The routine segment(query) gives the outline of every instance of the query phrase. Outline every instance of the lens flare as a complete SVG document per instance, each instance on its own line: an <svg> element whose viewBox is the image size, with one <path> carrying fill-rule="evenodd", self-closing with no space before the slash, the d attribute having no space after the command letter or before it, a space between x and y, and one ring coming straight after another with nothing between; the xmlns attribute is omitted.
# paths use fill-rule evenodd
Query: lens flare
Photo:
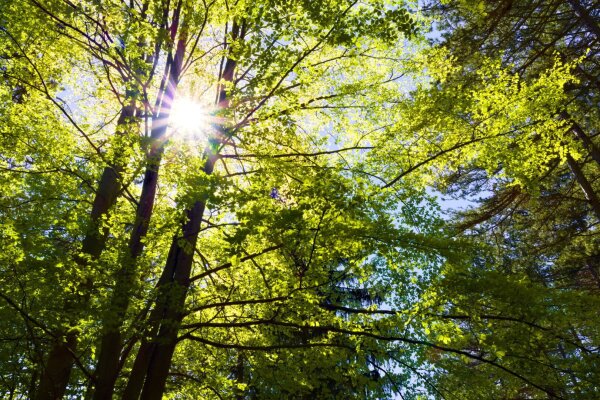
<svg viewBox="0 0 600 400"><path fill-rule="evenodd" d="M206 137L208 130L210 130L210 121L211 117L203 106L193 100L185 98L174 100L171 110L170 119L170 125L173 130L175 135L190 138L201 138Z"/></svg>

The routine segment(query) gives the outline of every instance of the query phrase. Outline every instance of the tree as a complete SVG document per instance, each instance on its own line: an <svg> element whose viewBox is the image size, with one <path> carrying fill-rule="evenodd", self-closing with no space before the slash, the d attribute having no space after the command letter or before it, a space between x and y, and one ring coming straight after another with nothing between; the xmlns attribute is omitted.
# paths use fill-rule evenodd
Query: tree
<svg viewBox="0 0 600 400"><path fill-rule="evenodd" d="M0 152L7 166L2 169L3 184L19 188L2 194L2 295L3 374L7 396L111 398L113 394L125 398L368 398L470 395L582 397L595 395L596 334L594 315L580 311L592 302L576 291L561 295L520 270L507 277L498 272L505 257L482 239L460 238L442 220L426 185L443 182L452 171L487 172L494 182L507 181L534 194L547 188L543 177L567 163L594 187L584 155L592 151L577 134L565 135L576 114L564 85L576 85L580 54L570 59L557 56L525 80L501 59L481 53L472 65L449 56L449 51L429 47L416 31L425 23L405 2L363 1L211 1L73 2L62 0L34 1L6 6L2 27L3 115L8 116ZM184 127L176 116L186 101L197 120L194 128ZM530 233L511 226L510 244L529 244ZM594 199L576 202L586 218ZM535 154L535 171L522 165Z"/></svg>
<svg viewBox="0 0 600 400"><path fill-rule="evenodd" d="M307 288L301 286L318 253L317 238L322 220L332 225L329 213L358 212L352 196L328 201L330 185L343 185L354 173L329 156L347 152L346 162L363 147L352 134L340 139L350 144L347 148L326 149L326 143L314 126L305 140L298 140L295 125L315 111L339 106L342 111L321 111L328 119L337 114L352 118L346 99L369 94L371 85L393 86L397 75L386 76L392 68L366 79L350 79L360 62L376 64L377 45L394 42L401 31L410 32L411 20L402 8L386 9L379 5L323 4L318 9L306 2L289 11L300 19L293 25L270 9L282 6L271 2L262 7L240 4L219 16L226 4L206 3L203 9L192 9L191 4L179 2L172 12L160 4L128 7L118 3L76 5L66 2L33 3L34 17L68 43L77 43L84 50L77 55L80 65L89 64L94 87L90 89L73 85L66 90L99 93L106 91L123 105L117 125L100 126L99 132L117 131L98 140L86 131L94 122L79 123L43 85L47 77L27 51L21 52L38 76L28 82L65 114L68 123L96 153L86 157L95 170L104 170L95 196L88 192L77 193L78 203L93 202L92 211L65 241L75 248L69 255L56 250L73 270L92 277L68 282L75 295L47 292L56 299L57 328L47 329L48 322L39 322L37 328L57 339L44 347L47 355L36 361L43 374L36 394L37 398L58 397L68 389L69 372L74 362L96 387L96 398L108 396L121 368L132 361L126 354L137 346L141 322L148 318L147 328L159 338L147 337L140 346L137 359L142 365L146 349L152 352L149 368L135 363L126 390L140 390L136 382L144 383L143 396L161 396L177 338L191 272L192 252L177 238L177 224L184 210L184 237L195 242L207 200L219 215L211 218L239 220L235 209L278 206L259 220L213 224L207 216L211 254L201 256L207 261L230 258L274 241L267 249L281 253L278 262L293 282L299 282L300 305L328 295L320 286L335 282L330 273L315 271ZM183 70L214 55L210 52L203 55L197 46L205 46L198 27L209 26L218 33L226 19L234 22L223 31L228 39L212 50L225 58L220 74L202 84L208 87L220 81L216 128L203 155L182 155L174 145L168 157L177 157L163 187L174 187L178 197L173 208L164 197L156 197L159 167L166 151L166 123ZM164 259L162 233L176 231L172 248L179 258L169 258L155 293L151 279ZM353 261L347 268L357 268L367 256L359 241L349 253ZM282 243L260 229L271 224L289 227L279 232L290 239ZM162 207L162 220L151 236L147 236L154 208ZM328 185L306 186L300 179L290 182L299 171ZM134 294L147 303L158 297L147 318L140 303L129 303ZM162 85L154 86L155 68L165 62ZM179 169L193 166L205 173L176 176ZM35 322L45 310L42 306L23 315ZM146 171L139 196L133 183L142 169ZM367 224L376 214L370 216L357 213L355 225ZM337 93L324 84L347 74L346 80L335 86ZM301 322L285 321L289 331L305 330ZM157 240L142 262L142 243ZM101 328L91 316L99 309L105 309ZM72 394L82 389L78 375L69 390ZM140 136L138 129L147 127L152 122L148 140ZM245 164L259 167L255 175L244 172ZM96 352L99 364L94 372L88 369ZM132 219L127 200L137 206L136 218ZM247 185L256 185L254 196L245 195ZM215 279L216 270L196 280L205 284L205 277ZM50 258L41 259L42 270L49 269ZM9 295L5 298L10 308L19 309ZM335 261L336 257L318 262L320 267ZM93 342L99 331L103 336L100 345ZM292 312L289 319L309 318ZM130 315L141 312L141 320L132 320ZM294 150L290 153L281 153L282 145ZM139 287L136 277L150 281ZM336 55L322 59L326 49ZM370 186L363 178L357 188ZM5 29L7 36L17 28L10 26ZM265 190L264 181L272 181L272 187ZM328 312L322 318L334 318L336 313ZM350 333L333 326L341 336ZM356 108L372 108L370 101ZM214 290L217 295L224 290L220 284ZM150 97L160 99L151 108ZM385 195L382 207L391 207ZM138 371L147 379L137 382ZM62 279L70 279L60 271L55 272ZM293 345L304 347L312 344L299 342ZM126 356L119 362L119 349ZM218 162L218 174L211 178ZM179 272L170 277L172 267ZM312 210L306 217L302 209Z"/></svg>
<svg viewBox="0 0 600 400"><path fill-rule="evenodd" d="M476 2L448 2L444 4L430 3L432 12L444 12L446 17L441 20L441 26L446 28L459 24L459 29L446 29L444 45L460 65L469 64L471 70L477 69L483 57L496 56L498 47L504 49L501 59L501 65L509 70L516 80L529 83L535 81L555 64L558 57L563 62L574 62L571 73L574 77L561 89L563 98L546 109L549 117L559 124L563 122L565 132L558 132L552 143L540 142L547 149L563 147L563 153L543 162L542 174L531 183L521 182L524 190L535 195L542 194L546 199L550 193L562 197L562 201L571 204L565 208L585 210L580 207L582 201L588 203L589 217L583 214L576 219L593 221L598 219L600 210L595 179L597 172L599 156L595 132L598 118L595 108L590 106L590 100L596 96L598 72L595 63L598 43L596 13L591 3L575 1L569 2L507 2L487 5ZM571 190L565 179L568 175L579 188L580 194L558 194L557 189ZM539 168L539 155L545 155L547 151L536 147L536 155L530 155L527 161L532 168ZM544 137L549 129L540 127L531 112L531 129ZM499 188L515 183L509 180L504 183L493 183ZM544 189L539 190L535 187L540 180ZM498 171L506 166L500 165Z"/></svg>
<svg viewBox="0 0 600 400"><path fill-rule="evenodd" d="M482 196L479 207L455 216L456 230L476 240L476 248L484 249L472 268L454 267L444 271L452 295L439 306L456 319L445 329L457 336L464 349L484 355L497 354L497 360L516 371L539 371L541 375L527 374L528 383L487 370L490 364L468 363L465 369L459 360L435 354L434 359L448 375L435 381L449 392L476 398L492 393L501 398L536 396L533 382L550 397L565 398L594 397L594 377L585 373L590 367L577 366L577 362L596 363L595 334L592 320L582 312L596 302L597 242L595 226L598 220L597 179L596 109L589 108L596 96L596 9L580 2L492 2L431 2L429 10L440 14L442 37L426 57L440 61L428 63L430 79L415 90L408 102L401 102L402 111L409 114L401 126L408 135L400 137L386 154L401 151L414 155L397 166L403 173L390 177L392 184L419 167L429 166L435 177L425 173L426 182L434 182L437 189L459 198ZM433 286L436 296L447 290ZM489 293L491 287L502 288L500 293ZM561 320L553 314L561 309ZM445 330L437 326L430 332ZM536 344L526 340L534 336ZM459 348L459 342L448 341Z"/></svg>

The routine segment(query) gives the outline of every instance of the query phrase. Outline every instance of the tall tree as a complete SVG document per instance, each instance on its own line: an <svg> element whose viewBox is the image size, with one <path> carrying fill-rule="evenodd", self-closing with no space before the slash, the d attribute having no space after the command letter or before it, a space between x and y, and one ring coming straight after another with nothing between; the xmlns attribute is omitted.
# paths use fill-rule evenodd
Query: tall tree
<svg viewBox="0 0 600 400"><path fill-rule="evenodd" d="M374 1L105 1L35 0L3 7L1 46L3 135L1 141L0 243L7 249L1 256L2 380L6 396L113 398L324 398L515 397L588 398L597 395L596 263L595 204L597 198L594 93L581 89L595 72L593 58L583 50L583 40L593 34L595 13L587 3L502 2L501 7L463 0L434 6L451 12L445 21L458 23L441 46L429 45L415 31L426 27L406 2ZM484 187L494 195L481 208L446 226L429 191L431 185L448 193L480 193ZM504 54L496 54L487 43L502 33ZM529 47L521 37L536 37L545 45ZM482 45L472 46L463 38L475 32ZM587 28L578 30L567 21L578 17Z"/></svg>
<svg viewBox="0 0 600 400"><path fill-rule="evenodd" d="M429 79L424 79L407 102L401 102L400 110L411 116L400 125L407 134L397 139L390 152L402 151L412 155L412 159L399 159L397 174L389 177L391 186L422 166L430 168L424 180L458 199L484 197L480 207L461 213L455 222L458 231L476 240L478 248L489 248L474 259L474 268L451 267L445 273L452 297L440 309L447 312L455 339L447 342L458 347L462 339L465 351L496 357L505 366L520 365L519 370L540 371L541 375L522 374L529 382L500 374L491 382L487 363L467 362L463 370L460 360L438 354L431 356L446 374L435 379L441 387L462 397L476 398L494 393L497 397L534 396L541 391L553 398L584 398L597 396L594 390L596 379L577 363L594 365L598 356L594 345L598 338L591 318L579 312L594 305L596 300L597 244L596 225L598 221L597 142L597 109L592 105L597 94L597 37L594 32L598 13L592 2L503 2L454 1L429 3L427 10L436 18L440 36L428 52ZM509 299L487 290L493 286L511 294ZM464 289L460 279L477 282L476 288ZM435 297L448 291L434 286ZM444 329L436 325L431 331L438 333ZM553 314L559 308L564 320ZM498 351L500 343L511 344ZM511 282L522 282L526 289ZM466 293L479 297L476 301Z"/></svg>
<svg viewBox="0 0 600 400"><path fill-rule="evenodd" d="M158 169L166 147L166 123L182 71L209 59L202 67L211 70L209 56L222 53L224 60L221 72L202 83L206 88L218 84L217 126L202 157L185 155L181 160L205 171L198 179L192 171L173 179L182 164L170 171L164 186L176 189L178 207L194 206L185 213L193 217L185 223L194 241L207 199L224 218L235 218L231 207L254 207L265 202L263 196L244 198L244 187L252 182L244 165L259 167L257 178L274 181L265 200L290 209L261 216L278 224L295 223L285 232L290 242L262 238L261 220L209 225L215 253L207 256L214 260L228 259L249 249L271 244L267 249L288 255L279 261L299 282L298 291L319 297L330 296L317 288L332 280L329 274L305 288L301 286L317 252L317 235L311 234L310 218L294 208L307 196L326 196L327 185L315 192L310 186L294 195L285 174L295 176L305 161L323 159L307 169L338 171L330 175L317 173L329 185L342 178L346 168L331 162L341 155L367 150L356 136L339 137L339 144L330 148L317 127L311 127L305 138L298 139L295 124L319 111L327 118L318 123L324 128L332 120L341 127L348 127L338 115L349 121L355 117L348 100L359 94L366 95L372 87L394 86L397 78L390 63L383 73L351 79L367 61L376 66L378 46L395 42L401 31L411 31L411 20L402 8L385 9L381 4L325 3L317 7L305 2L285 11L300 18L293 23L272 10L282 11L283 3L241 4L227 10L228 4L210 4L216 11L209 13L209 4L199 10L182 1L171 10L163 3L128 6L116 3L75 5L67 2L34 2L35 18L54 28L58 36L83 48L80 64L90 63L96 91L107 90L142 121L132 125L133 135L121 143L122 135L115 135L108 154L104 143L94 140L77 119L64 116L97 153L92 165L105 169L100 187L105 187L108 170L113 194L122 189L123 198L116 205L119 212L106 214L116 198L99 193L93 203L104 200L101 212L93 206L87 243L98 245L92 254L84 249L71 260L75 272L82 267L93 269L85 272L100 278L94 285L72 283L77 301L57 296L68 305L64 320L71 343L58 339L54 348L61 348L60 354L50 348L46 374L41 381L37 396L59 397L66 389L73 360L89 379L88 385L98 385L97 398L109 396L112 383L129 359L127 355L139 339L137 331L146 317L140 303L130 304L129 299L135 294L150 303L154 293L147 285L135 286L136 277L149 280L165 254L160 252L164 241L158 240L143 261L138 261L155 203L164 210L158 227L146 241L175 229L178 211L168 211L170 204L164 196L157 198ZM148 342L153 353L143 396L161 396L179 329L170 322L180 320L185 291L174 297L169 263L157 288L157 305L150 314L149 328L168 339ZM86 370L96 328L89 317L99 308L106 309L97 371ZM176 238L171 247L185 262L173 283L184 288L189 284L192 255ZM221 42L204 41L196 27L205 25L228 38ZM154 81L154 68L166 62L163 84ZM135 135L135 128L151 126L149 142ZM130 184L142 167L147 169L141 188ZM209 178L216 162L221 163L214 183ZM136 204L137 214L134 219L126 201ZM299 321L289 322L291 330L304 329ZM346 81L332 85L338 93L327 87L346 74ZM219 199L218 193L230 191L231 198ZM124 91L115 89L115 79L123 83ZM357 108L374 108L376 103L367 102ZM111 152L126 162L113 163ZM121 332L128 331L127 341L120 343ZM79 376L70 392L80 390ZM150 106L149 97L159 98L154 108ZM131 320L130 313L139 313L141 319ZM219 230L232 240L219 239ZM132 228L122 229L129 221L135 221ZM326 207L318 222L328 216ZM282 154L282 145L293 150ZM125 236L131 237L126 251ZM71 243L78 241L76 236L67 240ZM79 332L83 323L88 332ZM336 54L329 59L326 50ZM115 358L123 348L121 360ZM205 277L215 280L213 272ZM141 189L139 201L134 195ZM232 29L224 22L233 21ZM293 116L299 109L304 115ZM195 47L205 47L205 54ZM303 207L310 210L310 200ZM86 344L75 347L75 341Z"/></svg>

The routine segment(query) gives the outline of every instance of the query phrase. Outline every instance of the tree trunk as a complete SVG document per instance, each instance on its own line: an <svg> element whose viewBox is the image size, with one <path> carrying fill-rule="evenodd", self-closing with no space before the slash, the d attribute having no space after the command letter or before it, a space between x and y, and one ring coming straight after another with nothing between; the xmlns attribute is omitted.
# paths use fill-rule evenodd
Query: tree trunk
<svg viewBox="0 0 600 400"><path fill-rule="evenodd" d="M600 220L600 200L578 164L568 153L567 156L567 162L569 167L575 176L576 179L585 195L585 196L592 208L598 220Z"/></svg>
<svg viewBox="0 0 600 400"><path fill-rule="evenodd" d="M173 264L166 267L173 270L173 287L169 289L170 298L165 302L166 306L154 349L150 358L145 382L142 390L141 399L154 399L161 400L164 390L173 353L177 343L177 334L184 315L183 311L188 288L193 258L193 254L206 204L202 201L197 201L191 209L187 211L188 221L184 224L182 239L175 239L171 246L169 259ZM203 171L208 175L212 173L214 162L214 156L209 156Z"/></svg>
<svg viewBox="0 0 600 400"><path fill-rule="evenodd" d="M66 390L70 376L73 362L73 352L76 348L77 342L77 334L73 331L63 335L59 335L56 340L51 350L36 393L37 399L51 399L53 400L62 398Z"/></svg>
<svg viewBox="0 0 600 400"><path fill-rule="evenodd" d="M105 166L94 200L91 213L91 226L82 242L82 249L83 257L76 257L76 262L83 268L87 268L90 262L98 259L106 244L108 232L98 230L101 220L115 203L121 187L119 180L121 166ZM43 369L35 400L52 400L62 397L67 387L77 348L77 334L73 331L65 335L60 333L54 343ZM123 107L117 126L117 131L126 124L134 117L135 106L133 103ZM76 315L74 308L85 306L89 300L89 290L85 290L85 295L75 303L69 301L65 306L68 315ZM83 285L90 285L92 282L84 282ZM71 322L76 325L76 317Z"/></svg>
<svg viewBox="0 0 600 400"><path fill-rule="evenodd" d="M167 295L161 296L161 291L169 289L167 284L172 280L173 270L168 267L164 268L158 283L159 294L157 300L157 304L150 314L147 325L149 328L142 341L139 348L125 389L123 395L123 400L132 399L138 399L142 389L144 382L151 355L154 350L155 344L150 340L158 334L160 321L166 304L158 303ZM167 265L170 266L174 263L167 260ZM170 251L169 257L172 255Z"/></svg>
<svg viewBox="0 0 600 400"><path fill-rule="evenodd" d="M577 139L581 140L583 144L585 149L588 150L589 154L594 161L600 165L600 151L589 136L585 132L578 123L577 124L565 110L559 114L560 118L572 124L570 129Z"/></svg>
<svg viewBox="0 0 600 400"><path fill-rule="evenodd" d="M581 4L579 0L568 0L568 1L572 8L575 12L581 19L588 29L593 32L596 38L600 40L600 27L589 13L587 9Z"/></svg>
<svg viewBox="0 0 600 400"><path fill-rule="evenodd" d="M600 165L600 151L589 137L577 123L573 123L572 129L576 136L576 137L580 139L584 145L584 147L588 150L591 157L594 160Z"/></svg>
<svg viewBox="0 0 600 400"><path fill-rule="evenodd" d="M245 370L244 361L244 357L242 351L238 349L237 356L237 362L235 367L232 372L233 372L233 377L237 385L245 383L245 378L244 374ZM235 388L236 396L236 400L244 400L245 396L244 395L244 390L242 390L238 387Z"/></svg>
<svg viewBox="0 0 600 400"><path fill-rule="evenodd" d="M192 208L187 211L188 221L183 225L182 236L173 239L161 281L157 304L150 319L158 334L151 332L157 336L152 342L146 341L141 344L122 399L138 399L141 393L141 399L161 399L164 390L173 352L177 342L177 336L179 325L183 317L183 308L187 292L193 257L193 251L195 247L205 206L205 201L197 201ZM211 174L214 166L215 156L208 156L204 169L207 175Z"/></svg>
<svg viewBox="0 0 600 400"><path fill-rule="evenodd" d="M173 354L177 343L177 336L181 322L184 316L183 310L187 293L190 283L190 277L194 250L200 229L202 219L206 205L205 200L197 200L191 208L186 211L187 220L182 227L182 236L173 238L161 280L159 294L156 301L155 314L159 318L154 321L153 328L158 332L155 337L151 337L152 342L144 342L140 347L123 398L129 400L136 400L140 398L146 400L161 399L164 392ZM214 138L211 138L204 152L205 162L203 172L207 175L212 174L217 156L213 150ZM234 71L237 65L235 60L227 58L221 79L226 82L233 82ZM226 85L220 85L217 103L220 109L229 109L229 101ZM234 22L232 29L232 39L244 38L245 29ZM219 134L224 134L225 128L221 126Z"/></svg>
<svg viewBox="0 0 600 400"><path fill-rule="evenodd" d="M96 373L97 379L96 388L93 400L111 399L119 370L119 358L122 346L121 330L130 301L129 300L136 275L136 263L143 250L143 240L147 233L154 206L158 181L160 163L164 152L166 131L172 104L175 99L185 52L185 48L187 37L184 25L181 34L177 42L175 55L166 68L165 73L167 83L158 116L154 119L151 131L151 142L141 194L136 213L136 220L129 240L129 253L120 260L121 268L117 276L114 289L103 324L103 330Z"/></svg>

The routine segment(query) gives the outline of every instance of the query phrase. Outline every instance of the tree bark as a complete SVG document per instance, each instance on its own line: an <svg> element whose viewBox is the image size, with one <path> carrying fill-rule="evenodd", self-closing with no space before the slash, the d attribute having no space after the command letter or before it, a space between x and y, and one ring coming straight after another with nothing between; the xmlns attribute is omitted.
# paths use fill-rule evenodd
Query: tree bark
<svg viewBox="0 0 600 400"><path fill-rule="evenodd" d="M581 140L584 145L584 147L588 150L591 157L600 167L600 151L589 137L577 123L573 123L572 129L577 138Z"/></svg>
<svg viewBox="0 0 600 400"><path fill-rule="evenodd" d="M588 202L592 208L598 220L600 220L600 200L595 192L593 188L578 164L568 153L567 155L567 162L569 167L573 173L583 192Z"/></svg>
<svg viewBox="0 0 600 400"><path fill-rule="evenodd" d="M581 4L579 0L568 0L568 1L572 8L575 12L581 19L590 31L593 32L597 39L600 39L600 27L589 13L587 9Z"/></svg>
<svg viewBox="0 0 600 400"><path fill-rule="evenodd" d="M173 270L169 268L164 268L158 283L159 294L155 308L152 311L148 320L147 325L149 328L143 338L139 348L125 389L123 395L123 399L138 399L144 383L146 373L155 344L150 340L157 335L161 318L165 305L158 302L166 296L161 296L160 293L162 290L169 289L167 283L169 283L173 274ZM167 260L167 265L172 265L173 263Z"/></svg>
<svg viewBox="0 0 600 400"><path fill-rule="evenodd" d="M161 280L159 295L156 301L155 314L158 318L154 323L154 329L158 332L151 342L142 343L138 352L123 398L128 399L160 400L165 389L166 381L171 364L172 357L177 343L177 336L181 322L184 316L183 312L188 289L190 284L190 279L193 256L206 204L205 200L198 200L186 212L187 219L182 228L182 236L173 238ZM213 137L209 141L204 153L205 162L203 171L207 176L212 174L217 156L213 149L217 139ZM221 79L225 82L232 82L237 62L231 58L227 58ZM226 85L222 84L219 89L217 103L219 109L224 110L229 108L229 98ZM244 38L245 28L234 22L231 33L233 39ZM225 127L219 126L219 135L225 134Z"/></svg>
<svg viewBox="0 0 600 400"><path fill-rule="evenodd" d="M121 268L118 274L107 312L103 322L103 332L96 371L97 381L93 400L111 399L119 370L119 359L122 346L122 336L120 330L124 322L126 313L129 306L129 300L136 273L136 263L143 250L143 240L147 234L154 206L158 182L160 165L166 142L165 137L172 104L176 96L176 92L180 77L184 57L187 38L185 25L177 41L175 54L172 60L167 66L165 72L167 78L159 114L153 121L151 132L151 142L142 189L136 213L136 220L129 241L129 252L120 260ZM178 28L180 9L178 8L172 29L176 32Z"/></svg>
<svg viewBox="0 0 600 400"><path fill-rule="evenodd" d="M237 354L237 361L236 365L233 369L233 376L236 384L245 384L245 374L244 357L242 351L238 349ZM244 400L244 391L236 387L236 400Z"/></svg>
<svg viewBox="0 0 600 400"><path fill-rule="evenodd" d="M141 399L155 399L160 400L164 391L166 380L170 366L172 357L177 341L177 335L183 315L183 310L189 284L193 255L205 207L205 201L197 201L187 213L188 219L183 228L182 240L174 240L169 251L173 255L169 258L173 264L166 267L173 270L173 286L169 291L170 297L167 302L155 345L148 366L146 379L142 390ZM212 173L214 158L210 157L206 162L204 170L207 175Z"/></svg>
<svg viewBox="0 0 600 400"><path fill-rule="evenodd" d="M58 399L62 398L66 390L72 368L73 360L72 352L76 348L77 340L77 335L73 331L64 335L60 335L56 340L49 355L47 363L44 369L42 377L36 393L38 399Z"/></svg>
<svg viewBox="0 0 600 400"><path fill-rule="evenodd" d="M177 237L173 239L161 281L159 297L151 319L155 328L156 340L143 342L140 347L122 399L138 399L141 395L141 399L161 399L164 390L173 352L176 346L178 329L183 316L183 308L190 281L190 277L193 255L205 207L205 201L197 201L192 208L187 211L187 221L182 228L182 237ZM216 156L207 156L204 171L208 176L212 173Z"/></svg>
<svg viewBox="0 0 600 400"><path fill-rule="evenodd" d="M101 220L108 212L116 202L121 186L119 175L121 170L121 166L106 166L103 171L94 200L91 213L91 226L82 242L82 249L83 257L76 257L76 262L83 268L87 268L90 262L98 259L105 247L108 233L106 230L98 230ZM67 388L77 349L77 334L73 331L67 334L58 332L58 337L51 348L47 361L45 362L36 394L36 400L52 400L62 397ZM117 130L124 126L134 117L135 105L131 103L123 108L117 124ZM68 314L74 314L73 308L85 306L89 300L89 289L83 298L79 299L78 304L68 303L64 306ZM89 286L90 282L82 284Z"/></svg>
<svg viewBox="0 0 600 400"><path fill-rule="evenodd" d="M567 121L572 124L570 129L577 139L581 140L586 150L588 150L589 154L594 161L600 166L600 151L592 140L585 132L578 123L576 123L566 111L560 112L560 118Z"/></svg>

